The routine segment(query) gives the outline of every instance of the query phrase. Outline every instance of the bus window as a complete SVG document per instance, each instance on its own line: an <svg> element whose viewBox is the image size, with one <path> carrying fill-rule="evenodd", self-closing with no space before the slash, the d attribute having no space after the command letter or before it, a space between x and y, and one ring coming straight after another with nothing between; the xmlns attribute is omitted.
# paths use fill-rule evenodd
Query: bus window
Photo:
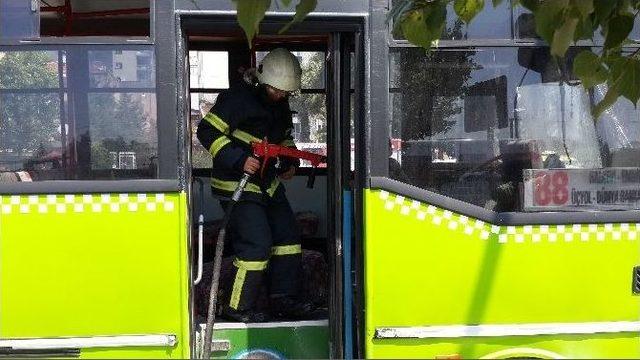
<svg viewBox="0 0 640 360"><path fill-rule="evenodd" d="M466 24L456 15L453 2L447 2L446 11L446 26L441 37L442 40L492 39L510 39L512 35L511 27L512 7L508 1L504 1L494 8L491 4L487 3L483 10L476 16L470 24ZM405 40L398 26L393 33L394 39L401 40ZM392 6L401 6L402 0L392 0Z"/></svg>
<svg viewBox="0 0 640 360"><path fill-rule="evenodd" d="M396 48L391 52L390 67L392 118L392 139L400 144L394 157L402 166L403 181L443 195L496 211L523 211L524 173L533 169L566 169L581 177L579 169L598 169L606 167L640 167L640 132L637 125L640 114L627 99L621 99L596 122L590 108L603 97L605 89L600 88L588 93L570 72L572 58L583 49L573 48L568 52L566 63L559 66L551 59L547 48L491 48L467 50L438 50L428 53L414 48Z"/></svg>
<svg viewBox="0 0 640 360"><path fill-rule="evenodd" d="M520 39L541 39L539 35L536 32L535 20L532 13L528 10L521 6L517 6L513 8L514 37ZM632 31L629 35L629 39L637 40L640 39L640 19L636 18L634 24ZM593 44L602 45L605 39L603 35L604 31L600 28L593 32Z"/></svg>
<svg viewBox="0 0 640 360"><path fill-rule="evenodd" d="M155 178L157 166L157 138L155 80L155 61L151 48L95 50L82 46L67 46L60 50L0 51L0 172L28 172L31 181L52 180L84 180L136 178Z"/></svg>
<svg viewBox="0 0 640 360"><path fill-rule="evenodd" d="M195 168L211 168L212 164L212 158L209 152L200 143L196 136L196 132L198 124L215 103L218 94L224 89L228 89L230 84L229 73L229 53L226 51L189 51L190 81L190 96L191 106L190 119L192 139L192 166Z"/></svg>
<svg viewBox="0 0 640 360"><path fill-rule="evenodd" d="M40 34L40 18L39 7L36 2L20 0L5 0L0 2L0 39L31 39L38 38Z"/></svg>
<svg viewBox="0 0 640 360"><path fill-rule="evenodd" d="M40 37L97 36L125 36L130 39L137 37L146 38L150 37L150 0L130 0L126 1L112 0L93 1L59 0L1 0L0 5L0 39L36 39Z"/></svg>

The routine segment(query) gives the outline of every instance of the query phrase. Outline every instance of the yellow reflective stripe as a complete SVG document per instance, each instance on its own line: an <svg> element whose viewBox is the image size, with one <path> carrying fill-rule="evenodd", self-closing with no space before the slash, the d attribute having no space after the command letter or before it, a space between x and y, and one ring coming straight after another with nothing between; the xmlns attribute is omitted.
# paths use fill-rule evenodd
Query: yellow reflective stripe
<svg viewBox="0 0 640 360"><path fill-rule="evenodd" d="M228 134L229 130L229 126L226 122L216 115L212 113L209 113L203 118L213 126L224 134ZM250 145L253 142L260 142L260 139L242 130L236 129L230 135L241 141Z"/></svg>
<svg viewBox="0 0 640 360"><path fill-rule="evenodd" d="M231 297L230 298L230 307L237 310L239 305L243 287L245 282L247 271L261 271L266 269L268 261L243 261L236 258L232 264L238 269L234 280Z"/></svg>
<svg viewBox="0 0 640 360"><path fill-rule="evenodd" d="M211 186L217 189L230 192L234 192L238 185L239 181L226 181L215 178L211 178ZM280 182L277 178L272 181L270 186L267 190L267 194L272 197L280 184ZM263 193L258 185L252 183L248 183L245 188L245 191L248 191L258 193Z"/></svg>
<svg viewBox="0 0 640 360"><path fill-rule="evenodd" d="M243 269L249 271L258 271L265 270L267 267L268 261L246 261L240 260L236 258L233 263L238 269Z"/></svg>
<svg viewBox="0 0 640 360"><path fill-rule="evenodd" d="M226 191L231 191L231 192L235 191L236 188L238 184L238 182L230 181L226 181L220 180L216 178L212 178L211 181L211 186L218 189Z"/></svg>
<svg viewBox="0 0 640 360"><path fill-rule="evenodd" d="M289 147L291 146L295 146L295 145L294 141L290 139L286 139L280 143L281 146L285 146Z"/></svg>
<svg viewBox="0 0 640 360"><path fill-rule="evenodd" d="M204 119L217 129L223 133L227 133L229 129L229 125L219 117L216 115L212 113L208 113L204 118Z"/></svg>
<svg viewBox="0 0 640 360"><path fill-rule="evenodd" d="M237 129L232 132L232 136L245 143L250 144L253 142L258 142L262 141L258 138L244 131Z"/></svg>
<svg viewBox="0 0 640 360"><path fill-rule="evenodd" d="M217 139L213 142L209 150L209 151L214 158L217 154L223 147L231 142L226 136L222 135Z"/></svg>
<svg viewBox="0 0 640 360"><path fill-rule="evenodd" d="M269 196L273 196L278 187L280 183L280 182L276 177L272 182L270 187L267 190L267 194L268 192Z"/></svg>
<svg viewBox="0 0 640 360"><path fill-rule="evenodd" d="M238 181L226 181L215 178L211 178L211 186L218 189L231 192L235 191L239 183ZM256 185L252 183L248 183L245 188L245 191L255 192L257 193L261 193L261 189Z"/></svg>
<svg viewBox="0 0 640 360"><path fill-rule="evenodd" d="M295 245L273 246L271 250L271 254L276 256L287 255L291 255L298 254L302 253L302 249L300 244Z"/></svg>
<svg viewBox="0 0 640 360"><path fill-rule="evenodd" d="M245 190L252 192L260 193L262 192L259 186L252 183L248 183L245 188Z"/></svg>
<svg viewBox="0 0 640 360"><path fill-rule="evenodd" d="M239 305L240 299L246 276L246 270L242 269L243 268L238 268L234 281L233 286L232 293L230 299L230 307L237 310Z"/></svg>

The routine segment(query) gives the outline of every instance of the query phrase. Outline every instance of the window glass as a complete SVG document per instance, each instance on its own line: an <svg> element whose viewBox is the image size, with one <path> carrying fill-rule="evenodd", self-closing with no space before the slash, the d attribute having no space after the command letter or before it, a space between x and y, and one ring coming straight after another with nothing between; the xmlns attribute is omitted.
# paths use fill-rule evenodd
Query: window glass
<svg viewBox="0 0 640 360"><path fill-rule="evenodd" d="M292 94L289 101L293 116L293 135L296 146L300 149L326 155L326 99L324 87L325 65L324 52L293 51L301 62L302 70L302 85L303 91ZM228 64L228 52L212 52L190 51L190 89L192 144L192 164L194 168L209 168L212 164L211 156L208 151L202 147L196 136L197 125L202 118L213 106L218 95L218 91L229 87ZM256 57L258 64L268 52L256 52ZM311 166L303 161L301 166Z"/></svg>
<svg viewBox="0 0 640 360"><path fill-rule="evenodd" d="M224 51L189 51L190 73L190 88L196 88L219 89L225 89L229 87L229 72L228 74L229 63L228 52Z"/></svg>
<svg viewBox="0 0 640 360"><path fill-rule="evenodd" d="M290 107L293 112L294 138L296 145L299 149L325 155L327 154L327 132L325 82L325 52L292 52L297 56L300 61L302 70L302 88L308 91L297 94L294 94L290 99ZM312 165L309 162L302 160L300 166L307 167Z"/></svg>
<svg viewBox="0 0 640 360"><path fill-rule="evenodd" d="M155 86L155 76L154 55L152 51L146 50L133 50L129 51L117 50L103 50L99 51L88 51L89 63L90 85L93 88L146 88Z"/></svg>
<svg viewBox="0 0 640 360"><path fill-rule="evenodd" d="M146 38L150 36L150 0L103 0L81 1L55 0L1 0L0 5L0 39L31 39L41 37L94 36L125 36L129 38Z"/></svg>
<svg viewBox="0 0 640 360"><path fill-rule="evenodd" d="M447 15L446 26L441 39L446 40L475 39L512 39L511 25L512 9L510 1L503 1L501 4L494 8L491 2L486 2L484 9L477 15L469 25L460 20L454 10L453 6L453 2L449 2L447 9ZM393 37L397 40L404 40L404 37L398 26L393 32ZM392 3L394 7L405 0L393 0Z"/></svg>
<svg viewBox="0 0 640 360"><path fill-rule="evenodd" d="M155 72L152 50L124 48L116 50L95 50L85 46L65 46L63 50L33 50L0 52L0 172L24 171L30 181L51 180L83 180L141 178L155 178L157 166L157 114L154 76L141 75ZM113 61L117 53L134 55L122 60L122 68ZM100 66L95 65L99 58ZM120 81L113 81L120 76Z"/></svg>
<svg viewBox="0 0 640 360"><path fill-rule="evenodd" d="M197 127L200 121L214 105L220 90L229 88L229 54L225 51L189 51L190 78L190 88L192 92L190 94L190 121L192 138L191 161L193 168L210 168L212 165L212 159L210 153L202 146L197 138Z"/></svg>
<svg viewBox="0 0 640 360"><path fill-rule="evenodd" d="M40 33L40 17L39 8L37 2L21 0L2 0L0 3L0 39L4 38L9 39L31 39L38 38Z"/></svg>
<svg viewBox="0 0 640 360"><path fill-rule="evenodd" d="M497 211L549 210L526 201L543 186L524 176L561 168L571 181L550 186L564 186L567 191L591 186L584 171L605 168L640 167L640 131L637 126L640 114L627 99L621 99L596 122L591 113L592 106L602 98L605 89L600 88L592 92L585 91L569 70L571 61L581 49L571 48L565 63L559 66L551 59L548 48L493 48L433 51L428 53L416 48L395 49L390 60L391 89L390 100L392 114L389 169L390 177L460 200ZM570 197L561 196L553 208L563 210L584 208ZM596 207L597 195L594 190L592 208ZM640 207L635 203L626 203L627 207Z"/></svg>
<svg viewBox="0 0 640 360"><path fill-rule="evenodd" d="M56 51L21 51L19 52L0 52L0 89L42 89L46 88L55 89L59 87L59 66L64 66L64 60L60 58L63 53Z"/></svg>
<svg viewBox="0 0 640 360"><path fill-rule="evenodd" d="M125 1L115 0L81 1L49 0L44 1L40 0L41 28L41 36L107 36L150 37L150 0L129 0ZM71 14L71 16L65 16L65 12Z"/></svg>
<svg viewBox="0 0 640 360"><path fill-rule="evenodd" d="M191 109L190 116L192 140L192 164L193 168L210 168L212 165L212 157L208 150L203 147L197 137L197 127L200 121L214 105L218 94L204 93L195 93L191 92Z"/></svg>
<svg viewBox="0 0 640 360"><path fill-rule="evenodd" d="M540 39L536 32L535 20L532 13L521 6L517 6L513 11L514 13L513 17L514 21L514 34L516 38L523 39L529 39L531 38ZM640 18L636 17L633 29L629 36L630 39L636 40L640 39ZM601 29L594 32L593 37L595 44L602 45L604 41L604 38L601 33Z"/></svg>
<svg viewBox="0 0 640 360"><path fill-rule="evenodd" d="M2 122L0 126L0 172L27 170L28 171L37 171L48 169L54 171L56 177L61 176L60 170L62 166L61 145L60 99L58 93L1 93L0 98L0 118Z"/></svg>
<svg viewBox="0 0 640 360"><path fill-rule="evenodd" d="M91 169L120 169L125 170L148 169L154 166L157 155L156 99L154 93L90 93L88 98L91 142Z"/></svg>
<svg viewBox="0 0 640 360"><path fill-rule="evenodd" d="M290 106L292 111L294 111L293 117L294 131L293 135L297 148L303 150L325 155L327 154L327 145L326 141L327 135L326 106L326 98L325 94L310 94L304 93L293 96L290 100ZM310 166L310 163L303 160L301 166Z"/></svg>

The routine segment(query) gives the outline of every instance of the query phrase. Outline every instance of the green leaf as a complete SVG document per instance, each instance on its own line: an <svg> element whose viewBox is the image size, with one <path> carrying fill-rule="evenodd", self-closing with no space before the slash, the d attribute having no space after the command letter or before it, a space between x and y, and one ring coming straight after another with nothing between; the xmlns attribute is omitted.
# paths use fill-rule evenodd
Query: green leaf
<svg viewBox="0 0 640 360"><path fill-rule="evenodd" d="M582 82L583 86L588 89L607 80L609 73L607 69L602 64L601 59L590 51L586 50L579 53L573 61L573 72Z"/></svg>
<svg viewBox="0 0 640 360"><path fill-rule="evenodd" d="M636 106L640 96L640 60L633 58L624 57L619 55L610 55L606 62L610 64L611 74L608 80L609 89L603 100L594 107L594 114L599 117L602 113L616 102L620 96L623 96L631 101Z"/></svg>
<svg viewBox="0 0 640 360"><path fill-rule="evenodd" d="M426 25L431 37L434 41L440 39L446 24L447 7L447 1L441 1L435 1L426 6L423 10L425 15L425 19Z"/></svg>
<svg viewBox="0 0 640 360"><path fill-rule="evenodd" d="M594 2L594 8L597 20L600 24L605 24L606 20L610 16L617 5L618 1L608 0L598 0Z"/></svg>
<svg viewBox="0 0 640 360"><path fill-rule="evenodd" d="M287 31L293 24L297 23L302 22L305 17L316 8L317 4L317 0L301 0L296 7L296 13L292 21L283 27L279 32L281 34Z"/></svg>
<svg viewBox="0 0 640 360"><path fill-rule="evenodd" d="M551 0L540 3L534 13L536 25L536 30L539 35L550 44L553 42L554 34L559 24L563 23L563 17L564 11L568 8L569 0Z"/></svg>
<svg viewBox="0 0 640 360"><path fill-rule="evenodd" d="M464 22L468 24L484 7L484 0L454 0L454 9L456 13Z"/></svg>
<svg viewBox="0 0 640 360"><path fill-rule="evenodd" d="M640 98L640 60L633 58L627 58L621 70L623 72L620 76L618 90L620 94L631 101L635 106Z"/></svg>
<svg viewBox="0 0 640 360"><path fill-rule="evenodd" d="M574 35L574 41L583 40L593 39L593 35L597 28L597 23L595 23L595 16L596 15L592 14L585 18L579 20L578 25L577 23L576 31Z"/></svg>
<svg viewBox="0 0 640 360"><path fill-rule="evenodd" d="M520 1L519 2L522 6L530 11L535 13L537 11L538 5L539 4L538 0L519 0ZM515 5L518 1L517 0L513 2Z"/></svg>
<svg viewBox="0 0 640 360"><path fill-rule="evenodd" d="M428 3L421 8L415 9L408 12L401 22L401 27L404 37L410 42L426 49L430 48L433 42L439 39L444 29L446 20L446 2L442 1Z"/></svg>
<svg viewBox="0 0 640 360"><path fill-rule="evenodd" d="M271 3L271 0L236 0L237 18L239 24L245 32L250 49L252 46L252 41L254 36L258 33L259 25L263 18Z"/></svg>
<svg viewBox="0 0 640 360"><path fill-rule="evenodd" d="M560 27L555 30L551 44L551 54L555 56L562 57L564 56L572 41L573 40L576 29L578 23L578 19L572 17L568 17Z"/></svg>
<svg viewBox="0 0 640 360"><path fill-rule="evenodd" d="M403 19L401 23L401 27L404 37L410 42L415 45L417 45L427 49L431 47L431 43L433 40L429 31L428 31L423 9L411 10Z"/></svg>
<svg viewBox="0 0 640 360"><path fill-rule="evenodd" d="M612 106L616 102L619 97L619 93L615 87L610 87L607 92L604 98L594 107L593 112L594 117L597 119L602 115L602 113Z"/></svg>
<svg viewBox="0 0 640 360"><path fill-rule="evenodd" d="M634 22L634 16L628 12L624 14L616 15L611 18L608 23L606 33L605 43L604 45L605 49L609 49L617 47L626 39L633 28Z"/></svg>
<svg viewBox="0 0 640 360"><path fill-rule="evenodd" d="M571 0L571 6L575 8L580 12L581 18L585 18L589 16L590 14L594 12L594 0Z"/></svg>
<svg viewBox="0 0 640 360"><path fill-rule="evenodd" d="M498 7L503 1L504 0L492 0L493 7Z"/></svg>

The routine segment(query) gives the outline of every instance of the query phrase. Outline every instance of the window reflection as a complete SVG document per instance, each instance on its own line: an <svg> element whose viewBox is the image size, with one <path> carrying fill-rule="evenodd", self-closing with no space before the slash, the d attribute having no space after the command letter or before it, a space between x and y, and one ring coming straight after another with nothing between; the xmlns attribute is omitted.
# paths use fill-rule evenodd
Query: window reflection
<svg viewBox="0 0 640 360"><path fill-rule="evenodd" d="M640 131L637 126L640 114L627 99L621 99L596 122L591 113L592 106L600 100L606 91L602 87L590 92L586 92L571 72L571 61L581 49L571 48L565 62L558 63L550 57L548 48L489 48L466 50L444 50L427 53L416 48L401 48L392 52L390 61L392 120L392 135L391 156L400 166L390 166L390 176L438 193L497 211L522 211L522 196L523 170L540 168L595 169L606 167L640 167Z"/></svg>
<svg viewBox="0 0 640 360"><path fill-rule="evenodd" d="M521 6L517 6L513 9L514 29L514 34L515 38L524 39L540 39L536 32L535 20L531 12ZM634 26L628 38L636 40L640 38L640 19L636 18L634 22ZM593 32L593 39L595 44L602 45L604 41L603 31L599 28Z"/></svg>
<svg viewBox="0 0 640 360"><path fill-rule="evenodd" d="M51 50L43 51L36 50L0 52L0 172L24 171L32 181L72 179L88 180L93 179L156 178L157 160L157 138L155 80L155 65L152 49L95 50L80 46L69 46L56 51Z"/></svg>
<svg viewBox="0 0 640 360"><path fill-rule="evenodd" d="M60 112L60 100L57 93L31 94L21 94L3 93L0 97L1 106L0 115L1 122L0 127L0 171L36 170L51 169L61 170L62 166L62 152Z"/></svg>
<svg viewBox="0 0 640 360"><path fill-rule="evenodd" d="M0 3L0 39L4 38L9 39L31 39L38 38L40 34L40 12L36 2L32 1L16 0L2 0Z"/></svg>
<svg viewBox="0 0 640 360"><path fill-rule="evenodd" d="M155 95L148 93L119 93L109 94L100 93L96 94L89 94L89 110L91 145L91 169L146 169L152 167L156 157L157 139L155 108L156 109Z"/></svg>
<svg viewBox="0 0 640 360"><path fill-rule="evenodd" d="M91 87L102 88L136 88L153 87L155 82L155 68L153 60L153 52L144 50L138 51L107 50L109 51L89 51L89 63L90 81Z"/></svg>
<svg viewBox="0 0 640 360"><path fill-rule="evenodd" d="M453 2L449 2L447 6L446 26L441 37L444 40L486 39L508 39L512 38L512 6L510 1L502 1L495 9L490 2L486 2L482 12L477 14L471 23L467 25L458 17L454 10ZM393 37L397 40L405 40L402 33L397 27L393 33ZM404 0L392 0L393 7L401 4Z"/></svg>
<svg viewBox="0 0 640 360"><path fill-rule="evenodd" d="M0 52L0 89L40 89L44 88L55 89L59 87L59 81L61 76L59 66L64 66L64 61L61 57L61 52L55 51L12 51L10 52Z"/></svg>

